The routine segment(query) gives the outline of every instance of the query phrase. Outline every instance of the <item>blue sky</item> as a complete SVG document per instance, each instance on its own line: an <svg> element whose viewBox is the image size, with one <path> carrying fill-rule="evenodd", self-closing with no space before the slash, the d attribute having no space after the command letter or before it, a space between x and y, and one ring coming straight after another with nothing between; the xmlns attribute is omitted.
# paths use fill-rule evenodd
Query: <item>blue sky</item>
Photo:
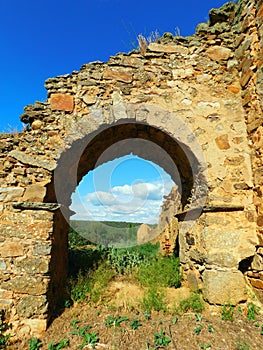
<svg viewBox="0 0 263 350"><path fill-rule="evenodd" d="M94 1L86 0L24 0L0 0L0 75L1 79L0 90L1 107L0 112L0 132L22 130L22 125L18 118L27 104L46 100L46 91L44 87L44 82L47 78L69 73L80 68L83 64L96 60L107 61L111 55L121 52L128 52L137 46L136 38L138 34L148 35L152 32L157 30L161 36L165 32L170 32L174 34L179 30L182 36L193 34L198 23L207 21L209 9L219 7L227 1L220 0L193 0L185 1L169 0L162 2L155 0L98 0ZM142 163L135 165L134 160L124 159L123 165L118 167L127 167L126 175L120 175L112 178L112 188L120 186L131 186L136 182L138 175L141 183L154 184L160 189L157 185L156 174L157 170L146 166L145 174L140 173L136 175L137 166L142 170ZM87 198L85 195L104 190L86 184L78 198ZM159 182L163 181L163 188L167 189L166 183L170 183L170 179L160 175ZM150 212L157 202L156 198L156 203L152 203L147 207L146 211ZM135 221L142 219L142 215L138 215ZM149 197L144 203L150 203ZM108 171L104 167L103 174ZM104 191L109 193L109 188ZM158 204L160 208L160 199Z"/></svg>

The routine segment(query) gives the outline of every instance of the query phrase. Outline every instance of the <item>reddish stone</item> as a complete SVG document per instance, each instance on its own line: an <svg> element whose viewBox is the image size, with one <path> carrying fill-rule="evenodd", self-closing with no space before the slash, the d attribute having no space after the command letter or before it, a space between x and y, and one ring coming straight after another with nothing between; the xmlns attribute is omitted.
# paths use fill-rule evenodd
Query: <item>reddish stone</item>
<svg viewBox="0 0 263 350"><path fill-rule="evenodd" d="M133 77L132 74L121 71L116 71L108 69L104 71L103 78L105 79L109 79L121 81L127 83L133 82L132 81Z"/></svg>
<svg viewBox="0 0 263 350"><path fill-rule="evenodd" d="M260 20L263 20L263 4L262 4L258 11L257 16Z"/></svg>
<svg viewBox="0 0 263 350"><path fill-rule="evenodd" d="M59 94L52 94L50 100L50 106L52 110L62 110L72 112L74 107L74 100L73 96L65 94L61 94L57 93Z"/></svg>
<svg viewBox="0 0 263 350"><path fill-rule="evenodd" d="M224 150L229 149L230 147L228 140L228 135L221 135L223 136L218 136L215 140L218 148Z"/></svg>
<svg viewBox="0 0 263 350"><path fill-rule="evenodd" d="M0 256L4 257L8 257L23 256L24 254L24 248L22 244L18 242L4 242L0 249Z"/></svg>
<svg viewBox="0 0 263 350"><path fill-rule="evenodd" d="M252 286L258 289L263 289L263 281L259 279L254 279L250 278L249 280Z"/></svg>
<svg viewBox="0 0 263 350"><path fill-rule="evenodd" d="M227 87L228 91L232 92L236 94L240 92L240 88L236 86L232 85L230 85Z"/></svg>

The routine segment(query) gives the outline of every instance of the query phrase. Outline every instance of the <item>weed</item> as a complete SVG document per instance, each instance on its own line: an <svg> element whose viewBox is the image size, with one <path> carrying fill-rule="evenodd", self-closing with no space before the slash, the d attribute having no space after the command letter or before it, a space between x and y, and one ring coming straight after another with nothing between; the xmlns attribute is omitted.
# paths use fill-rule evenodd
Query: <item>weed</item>
<svg viewBox="0 0 263 350"><path fill-rule="evenodd" d="M83 341L81 345L79 347L81 350L84 346L88 345L91 345L92 349L95 349L97 342L98 344L99 339L96 331L90 332L90 326L85 326L81 328L78 327L79 320L74 320L74 322L71 322L71 324L74 329L75 330L70 333L73 335L77 335L83 339Z"/></svg>
<svg viewBox="0 0 263 350"><path fill-rule="evenodd" d="M164 331L161 328L160 333L155 333L154 336L154 345L156 348L161 347L167 347L171 341L171 339L167 336L166 336Z"/></svg>
<svg viewBox="0 0 263 350"><path fill-rule="evenodd" d="M215 331L215 327L214 329L213 325L209 324L208 327L208 332L210 333L214 333Z"/></svg>
<svg viewBox="0 0 263 350"><path fill-rule="evenodd" d="M29 345L29 350L37 350L41 348L42 347L42 343L35 337L33 337L28 341Z"/></svg>
<svg viewBox="0 0 263 350"><path fill-rule="evenodd" d="M110 316L109 315L105 323L106 327L120 327L122 322L128 321L128 318L126 317L120 317L118 314L116 317Z"/></svg>
<svg viewBox="0 0 263 350"><path fill-rule="evenodd" d="M6 332L9 327L8 323L6 322L5 321L5 314L4 310L0 310L0 349L4 349L7 344L8 340L9 339L11 335L10 334L6 334Z"/></svg>
<svg viewBox="0 0 263 350"><path fill-rule="evenodd" d="M196 313L200 312L204 310L205 306L204 302L199 293L194 293L189 297L187 298L182 300L179 304L179 311L186 312L190 310L195 311Z"/></svg>
<svg viewBox="0 0 263 350"><path fill-rule="evenodd" d="M199 348L202 349L208 349L212 347L213 346L209 343L205 344L199 344Z"/></svg>
<svg viewBox="0 0 263 350"><path fill-rule="evenodd" d="M133 318L135 319L131 320L130 325L133 330L137 330L139 326L142 326L142 324L138 318Z"/></svg>
<svg viewBox="0 0 263 350"><path fill-rule="evenodd" d="M171 323L175 325L178 321L178 318L176 316L174 319L173 318L171 322L173 322Z"/></svg>
<svg viewBox="0 0 263 350"><path fill-rule="evenodd" d="M142 286L149 287L153 286L164 287L173 287L177 288L181 286L182 275L180 273L180 264L178 258L170 257L160 257L153 259L141 266L138 272L138 278Z"/></svg>
<svg viewBox="0 0 263 350"><path fill-rule="evenodd" d="M50 344L48 344L48 350L59 350L64 348L70 345L69 344L69 343L67 339L61 339L59 342L59 343L54 344L53 342Z"/></svg>
<svg viewBox="0 0 263 350"><path fill-rule="evenodd" d="M200 325L198 326L194 329L194 333L197 335L199 335L200 334L203 327L204 326Z"/></svg>
<svg viewBox="0 0 263 350"><path fill-rule="evenodd" d="M259 311L257 307L256 307L252 302L248 303L247 316L247 317L249 321L254 321L256 319L256 315L257 315Z"/></svg>
<svg viewBox="0 0 263 350"><path fill-rule="evenodd" d="M221 312L221 316L222 320L231 321L233 321L234 317L234 315L235 307L232 305L228 303L222 306Z"/></svg>
<svg viewBox="0 0 263 350"><path fill-rule="evenodd" d="M197 312L195 312L195 316L197 321L200 322L202 321L202 316Z"/></svg>
<svg viewBox="0 0 263 350"><path fill-rule="evenodd" d="M151 315L150 311L146 310L143 315L145 319L146 321L147 319L147 321L151 319Z"/></svg>
<svg viewBox="0 0 263 350"><path fill-rule="evenodd" d="M261 326L261 333L259 334L263 335L263 323Z"/></svg>
<svg viewBox="0 0 263 350"><path fill-rule="evenodd" d="M239 340L236 346L236 349L239 350L250 350L250 346L244 341L246 340Z"/></svg>
<svg viewBox="0 0 263 350"><path fill-rule="evenodd" d="M149 314L152 310L159 311L167 311L167 307L165 302L164 300L165 296L165 292L153 286L154 287L148 288L143 297L142 301L142 305L143 309L147 311Z"/></svg>

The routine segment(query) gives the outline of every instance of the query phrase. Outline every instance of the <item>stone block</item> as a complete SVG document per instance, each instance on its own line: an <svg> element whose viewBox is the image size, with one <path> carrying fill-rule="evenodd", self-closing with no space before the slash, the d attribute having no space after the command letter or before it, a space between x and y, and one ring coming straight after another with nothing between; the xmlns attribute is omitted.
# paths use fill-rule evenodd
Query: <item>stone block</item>
<svg viewBox="0 0 263 350"><path fill-rule="evenodd" d="M173 53L186 54L188 53L188 49L185 47L178 45L173 45L165 44L167 45L155 43L150 43L148 47L149 50L155 52Z"/></svg>
<svg viewBox="0 0 263 350"><path fill-rule="evenodd" d="M43 200L46 194L46 189L43 185L39 184L35 184L28 186L26 189L22 199L23 201L34 202L43 202Z"/></svg>
<svg viewBox="0 0 263 350"><path fill-rule="evenodd" d="M17 200L21 197L22 197L25 190L24 188L20 187L7 187L5 188L0 188L0 201L5 202L19 201Z"/></svg>
<svg viewBox="0 0 263 350"><path fill-rule="evenodd" d="M222 46L218 46L216 45L207 49L206 53L209 58L214 61L223 61L227 60L231 57L232 53L232 51L228 48Z"/></svg>
<svg viewBox="0 0 263 350"><path fill-rule="evenodd" d="M258 289L262 289L263 291L263 281L261 279L257 279L249 278L249 280L252 286Z"/></svg>
<svg viewBox="0 0 263 350"><path fill-rule="evenodd" d="M17 293L33 295L42 295L46 293L47 291L47 281L44 281L43 278L39 277L28 276L24 275L26 276L17 276L3 283L2 286L3 289L10 290Z"/></svg>
<svg viewBox="0 0 263 350"><path fill-rule="evenodd" d="M133 79L133 75L130 73L122 71L117 71L110 69L106 69L103 74L103 78L106 79L110 79L120 81L126 83L131 83Z"/></svg>
<svg viewBox="0 0 263 350"><path fill-rule="evenodd" d="M230 148L230 145L228 139L228 135L226 134L224 135L223 135L216 137L215 141L218 148L222 150L226 150Z"/></svg>
<svg viewBox="0 0 263 350"><path fill-rule="evenodd" d="M261 255L257 254L255 254L252 262L251 266L253 270L259 271L263 270L263 257Z"/></svg>
<svg viewBox="0 0 263 350"><path fill-rule="evenodd" d="M15 263L15 265L21 272L25 272L29 274L36 274L34 273L41 274L46 274L49 270L49 262L47 259L36 257L32 258L26 258Z"/></svg>
<svg viewBox="0 0 263 350"><path fill-rule="evenodd" d="M17 242L5 242L1 244L0 245L0 256L3 257L12 257L23 256L24 254L24 246L22 242Z"/></svg>
<svg viewBox="0 0 263 350"><path fill-rule="evenodd" d="M212 304L217 304L222 305L228 303L235 305L247 299L246 293L245 292L246 288L245 279L240 271L235 271L231 270L227 271L207 270L203 274L204 296L205 300Z"/></svg>
<svg viewBox="0 0 263 350"><path fill-rule="evenodd" d="M33 316L46 314L47 310L47 301L46 296L26 296L20 300L17 306L17 311L18 315L24 318L29 318Z"/></svg>
<svg viewBox="0 0 263 350"><path fill-rule="evenodd" d="M72 112L74 108L74 100L73 96L66 94L54 93L56 94L52 94L50 98L50 108L53 110L60 110L65 111Z"/></svg>

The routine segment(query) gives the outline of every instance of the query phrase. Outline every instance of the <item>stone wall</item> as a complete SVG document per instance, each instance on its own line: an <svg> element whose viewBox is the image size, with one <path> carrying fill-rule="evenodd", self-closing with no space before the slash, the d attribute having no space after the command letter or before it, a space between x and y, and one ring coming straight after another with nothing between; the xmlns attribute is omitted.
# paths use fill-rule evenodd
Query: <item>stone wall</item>
<svg viewBox="0 0 263 350"><path fill-rule="evenodd" d="M63 289L67 274L67 235L70 212L71 195L82 177L101 163L131 152L162 166L176 182L181 196L181 211L176 215L179 222L179 253L186 279L190 285L198 285L203 291L207 301L214 304L230 302L234 304L247 299L246 289L252 285L259 296L263 289L262 236L262 169L261 158L262 100L262 1L248 0L236 5L229 3L219 10L211 10L209 23L199 24L195 35L188 37L174 37L167 32L157 43L151 43L144 52L136 51L111 57L107 63L95 62L83 65L79 71L49 79L45 83L47 90L47 101L27 106L21 119L27 126L24 132L13 135L0 134L1 157L0 170L0 306L8 309L11 322L17 335L28 333L37 334L45 329Z"/></svg>

